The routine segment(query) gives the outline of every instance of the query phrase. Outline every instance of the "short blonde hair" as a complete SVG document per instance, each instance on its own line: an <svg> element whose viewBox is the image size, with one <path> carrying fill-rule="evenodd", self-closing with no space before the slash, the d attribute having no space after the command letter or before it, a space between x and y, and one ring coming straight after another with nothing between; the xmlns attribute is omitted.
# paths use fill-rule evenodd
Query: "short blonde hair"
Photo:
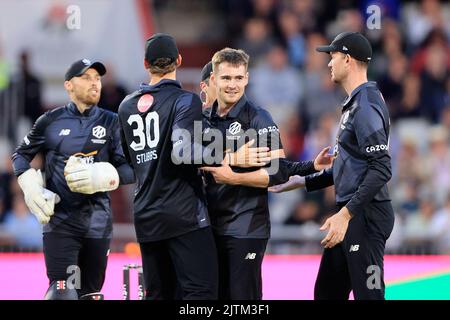
<svg viewBox="0 0 450 320"><path fill-rule="evenodd" d="M249 59L249 55L244 51L240 49L233 49L227 47L215 53L212 59L213 72L215 72L220 64L225 62L234 65L232 66L237 66L244 65L246 70L248 69Z"/></svg>

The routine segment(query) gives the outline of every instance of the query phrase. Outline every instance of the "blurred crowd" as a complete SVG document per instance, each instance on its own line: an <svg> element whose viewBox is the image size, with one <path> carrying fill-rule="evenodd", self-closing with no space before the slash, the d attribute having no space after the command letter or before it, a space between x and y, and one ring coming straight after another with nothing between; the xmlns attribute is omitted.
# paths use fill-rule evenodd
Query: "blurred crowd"
<svg viewBox="0 0 450 320"><path fill-rule="evenodd" d="M224 42L228 46L244 49L250 56L250 82L246 93L251 99L268 110L280 128L283 145L288 158L295 160L310 160L324 147L334 144L340 112L339 104L345 99L344 92L332 83L328 66L329 56L315 52L315 46L327 44L341 31L357 31L366 35L372 43L374 54L369 69L369 80L376 80L390 110L391 120L390 152L392 157L393 177L389 184L397 220L386 251L393 253L450 253L450 5L444 1L428 0L406 2L396 0L362 1L264 0L218 0L216 10L221 13L225 22ZM328 215L335 212L334 189L328 189L308 194L301 190L271 195L270 200L273 230L269 251L287 253L303 252L314 253L320 251L319 240L323 235L317 230ZM12 140L5 137L0 145L1 172L0 197L0 244L5 233L30 235L21 241L32 241L31 230L39 227L27 211L11 173L9 158ZM101 106L115 110L128 89L115 83L112 73L104 82ZM123 194L112 195L117 203L115 213L118 222L131 222L130 204L121 200L130 198ZM367 20L372 14L366 10L371 3L380 7L381 19L379 28L368 29ZM23 113L32 121L43 111L36 108L41 104L30 101ZM24 66L20 82L38 83L38 77L26 70L26 56L21 58ZM7 90L4 78L0 50L0 89ZM160 1L155 1L155 5L162 5Z"/></svg>
<svg viewBox="0 0 450 320"><path fill-rule="evenodd" d="M389 108L391 117L390 153L392 157L393 177L389 184L397 219L395 228L388 245L388 252L411 253L450 253L450 5L436 0L426 0L414 2L386 1L322 1L294 0L288 1L255 0L251 1L229 1L229 7L236 14L229 14L229 29L241 35L232 44L247 51L251 55L250 84L248 94L252 99L269 110L280 127L284 149L289 159L310 160L325 146L334 144L340 112L339 106L345 97L343 92L330 81L329 56L315 52L315 47L327 43L342 31L356 31L365 34L371 41L374 51L373 58L369 68L369 80L376 80ZM273 241L279 236L283 241L287 240L311 250L310 242L315 242L323 236L317 229L328 215L335 212L333 189L308 194L302 191L272 196L271 212L274 225L283 224L297 227L286 237L286 228L274 228ZM366 23L368 16L366 9L371 4L379 5L381 15L381 28L369 30ZM281 246L281 252L297 252L299 247Z"/></svg>

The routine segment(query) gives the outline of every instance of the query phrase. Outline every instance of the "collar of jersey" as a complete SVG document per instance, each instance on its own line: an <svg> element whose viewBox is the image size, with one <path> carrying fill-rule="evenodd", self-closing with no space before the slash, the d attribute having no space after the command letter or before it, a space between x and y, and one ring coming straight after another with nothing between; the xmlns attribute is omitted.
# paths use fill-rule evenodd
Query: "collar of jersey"
<svg viewBox="0 0 450 320"><path fill-rule="evenodd" d="M140 86L140 90L141 92L145 92L158 91L161 87L169 85L173 85L178 87L180 88L182 87L180 82L176 80L166 79L164 79L153 85L150 85L146 83L142 83Z"/></svg>
<svg viewBox="0 0 450 320"><path fill-rule="evenodd" d="M342 105L343 109L346 109L355 96L359 93L362 89L370 87L376 87L376 82L372 81L369 81L362 84L355 88L349 96L343 101L341 105Z"/></svg>
<svg viewBox="0 0 450 320"><path fill-rule="evenodd" d="M90 117L95 115L97 111L98 107L95 105L88 109L87 109L82 113L80 113L75 103L74 102L70 102L68 105L68 109L74 114L81 117Z"/></svg>
<svg viewBox="0 0 450 320"><path fill-rule="evenodd" d="M222 119L237 118L244 105L247 103L247 99L245 93L240 99L232 108L225 117L221 117L217 114L218 104L217 100L213 103L211 112L210 114L210 118L213 117L221 118Z"/></svg>

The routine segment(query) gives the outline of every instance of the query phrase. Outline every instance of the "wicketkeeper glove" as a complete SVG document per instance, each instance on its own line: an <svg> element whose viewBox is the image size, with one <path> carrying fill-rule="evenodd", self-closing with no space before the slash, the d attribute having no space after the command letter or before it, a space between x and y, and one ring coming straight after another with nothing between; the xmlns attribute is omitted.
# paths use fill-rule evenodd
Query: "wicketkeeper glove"
<svg viewBox="0 0 450 320"><path fill-rule="evenodd" d="M49 222L51 217L54 213L54 205L60 201L60 197L55 193L43 187L44 185L43 179L40 170L36 171L34 168L30 168L18 177L18 183L24 194L24 198L27 205L30 210L37 218L41 224L45 224Z"/></svg>
<svg viewBox="0 0 450 320"><path fill-rule="evenodd" d="M98 162L91 164L87 164L80 158L73 156L71 156L67 162L64 171L65 178L71 191L86 194L92 194L98 192L102 192L111 191L117 189L119 185L119 176L115 167L111 164L107 162Z"/></svg>

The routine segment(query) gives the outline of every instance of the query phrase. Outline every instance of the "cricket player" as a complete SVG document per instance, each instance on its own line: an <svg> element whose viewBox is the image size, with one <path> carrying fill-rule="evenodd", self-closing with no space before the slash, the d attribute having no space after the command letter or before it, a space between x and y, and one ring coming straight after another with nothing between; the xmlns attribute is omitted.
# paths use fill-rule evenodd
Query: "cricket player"
<svg viewBox="0 0 450 320"><path fill-rule="evenodd" d="M134 212L136 233L141 250L146 296L147 299L200 299L204 300L217 299L217 258L201 178L193 158L191 164L175 163L172 157L173 147L178 144L177 129L186 131L193 134L195 120L201 124L202 103L197 95L182 89L181 85L176 79L176 70L183 63L174 38L166 34L158 33L149 38L146 43L144 63L151 79L148 84L142 84L139 89L125 98L119 108L123 147L128 161L134 169L137 179L137 186L134 202ZM201 136L198 145L201 149Z"/></svg>
<svg viewBox="0 0 450 320"><path fill-rule="evenodd" d="M219 295L220 299L243 300L262 300L262 280L261 267L270 233L270 220L267 189L253 186L251 181L241 180L238 184L228 179L225 185L216 177L221 168L202 168L206 173L206 189L208 200L208 210L211 218L219 259ZM254 140L257 147L268 147L271 166L275 166L284 156L278 128L267 111L249 100L244 92L249 80L248 67L249 57L244 51L226 48L215 53L212 59L212 71L210 81L215 86L217 99L211 107L204 110L204 120L210 130L218 130L223 137L224 145L234 151L249 139ZM233 170L225 163L229 170L225 175L225 179L233 177L235 172L249 175L259 172L259 167L236 168L232 163ZM303 164L301 173L305 175L323 169L312 161ZM324 149L322 156L326 153Z"/></svg>
<svg viewBox="0 0 450 320"><path fill-rule="evenodd" d="M64 86L70 98L70 102L63 106L47 112L40 117L15 151L12 157L14 170L28 206L30 210L44 226L43 248L49 285L45 298L51 300L102 299L101 289L104 282L110 241L112 236L112 215L109 196L107 192L115 189L121 184L128 184L134 182L134 175L124 156L120 142L120 134L117 115L98 107L101 90L101 78L106 72L105 66L100 62L92 62L86 58L73 63L66 72ZM39 151L45 156L45 178L38 169L30 168L30 162Z"/></svg>
<svg viewBox="0 0 450 320"><path fill-rule="evenodd" d="M203 109L212 106L213 103L216 99L216 88L214 83L210 81L210 77L212 72L212 63L210 60L203 68L201 72L201 80L199 85L201 90L200 97L202 99L202 103Z"/></svg>
<svg viewBox="0 0 450 320"><path fill-rule="evenodd" d="M383 300L385 295L384 270L384 256L385 244L392 231L394 223L394 214L387 186L391 176L391 159L389 153L389 142L390 122L388 110L383 97L375 82L368 81L367 76L368 65L372 57L372 49L368 40L358 32L343 32L336 37L330 45L318 47L317 51L329 53L331 58L329 65L332 80L343 88L348 96L342 104L342 114L334 150L334 161L331 168L305 177L296 176L300 171L301 163L281 161L279 172L270 175L263 169L258 172L239 174L231 172L226 166L215 168L215 178L225 183L232 182L239 183L243 180L253 181L253 185L261 187L272 186L269 191L280 192L305 187L308 192L334 185L338 212L326 220L321 230L328 230L322 242L324 249L314 291L315 299L348 299L351 290L356 300ZM274 181L287 180L288 175L292 177L285 184L279 185Z"/></svg>

